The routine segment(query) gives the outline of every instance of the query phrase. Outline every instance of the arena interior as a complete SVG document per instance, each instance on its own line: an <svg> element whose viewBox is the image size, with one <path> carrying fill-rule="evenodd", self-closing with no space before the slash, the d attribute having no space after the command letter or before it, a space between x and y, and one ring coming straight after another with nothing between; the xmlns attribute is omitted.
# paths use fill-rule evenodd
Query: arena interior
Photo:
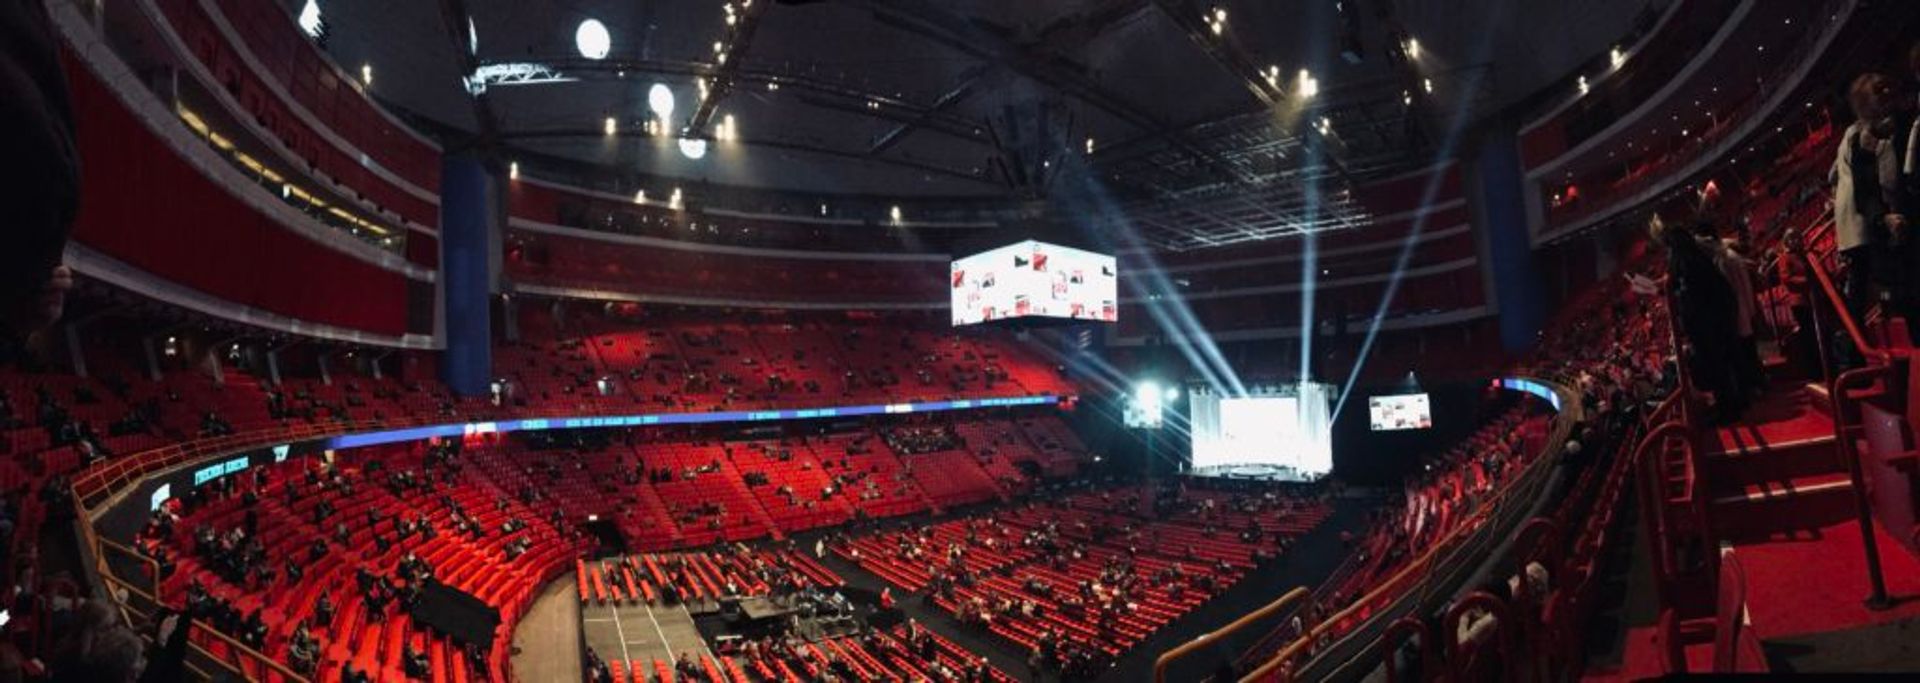
<svg viewBox="0 0 1920 683"><path fill-rule="evenodd" d="M0 565L0 683L101 681L754 683L953 682L1625 681L1706 675L1920 672L1919 374L1920 201L1920 2L1881 0L0 0Z"/></svg>

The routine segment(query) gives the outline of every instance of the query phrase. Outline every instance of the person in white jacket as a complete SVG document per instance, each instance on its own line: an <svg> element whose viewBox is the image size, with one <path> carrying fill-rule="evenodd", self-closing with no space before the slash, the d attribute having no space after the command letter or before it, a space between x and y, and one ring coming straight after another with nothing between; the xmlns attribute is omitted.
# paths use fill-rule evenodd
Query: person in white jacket
<svg viewBox="0 0 1920 683"><path fill-rule="evenodd" d="M1879 296L1875 287L1894 284L1891 280L1906 270L1899 255L1909 242L1909 195L1907 188L1912 169L1907 168L1914 136L1911 122L1894 96L1894 81L1882 73L1870 72L1857 77L1849 89L1849 101L1857 120L1842 134L1832 172L1836 245L1846 265L1845 294L1851 314L1862 317Z"/></svg>

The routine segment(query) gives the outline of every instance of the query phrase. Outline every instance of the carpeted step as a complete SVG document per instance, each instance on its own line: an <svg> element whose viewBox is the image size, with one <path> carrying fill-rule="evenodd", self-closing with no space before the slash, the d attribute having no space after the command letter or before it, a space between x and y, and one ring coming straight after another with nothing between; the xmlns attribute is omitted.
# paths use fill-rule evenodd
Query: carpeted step
<svg viewBox="0 0 1920 683"><path fill-rule="evenodd" d="M1746 484L1738 489L1715 494L1711 513L1716 531L1723 539L1760 539L1834 524L1852 518L1854 498L1848 475L1842 471Z"/></svg>
<svg viewBox="0 0 1920 683"><path fill-rule="evenodd" d="M1737 492L1750 485L1841 472L1845 466L1836 453L1832 419L1828 413L1815 409L1816 398L1825 394L1803 387L1775 392L1752 406L1742 423L1716 429L1704 447L1705 480L1716 497Z"/></svg>

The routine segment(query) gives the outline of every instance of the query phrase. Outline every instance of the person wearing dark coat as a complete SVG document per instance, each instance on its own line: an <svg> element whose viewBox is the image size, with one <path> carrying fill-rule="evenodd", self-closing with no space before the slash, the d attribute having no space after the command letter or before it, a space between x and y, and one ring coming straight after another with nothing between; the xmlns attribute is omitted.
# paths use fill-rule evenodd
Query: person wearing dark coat
<svg viewBox="0 0 1920 683"><path fill-rule="evenodd" d="M1683 337L1690 347L1687 361L1697 388L1713 394L1712 420L1721 423L1733 422L1744 413L1750 398L1743 385L1736 363L1738 338L1736 317L1738 309L1732 289L1705 245L1687 231L1676 226L1669 227L1657 214L1650 223L1651 238L1666 250L1669 282L1668 293L1670 306Z"/></svg>

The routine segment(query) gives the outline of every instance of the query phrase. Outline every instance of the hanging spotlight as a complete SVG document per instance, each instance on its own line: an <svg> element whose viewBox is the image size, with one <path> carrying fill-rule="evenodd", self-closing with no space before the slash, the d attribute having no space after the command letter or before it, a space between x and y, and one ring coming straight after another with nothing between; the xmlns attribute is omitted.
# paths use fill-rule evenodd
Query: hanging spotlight
<svg viewBox="0 0 1920 683"><path fill-rule="evenodd" d="M649 109L663 120L670 118L675 108L675 98L671 89L661 83L655 83L650 88L648 94Z"/></svg>
<svg viewBox="0 0 1920 683"><path fill-rule="evenodd" d="M1085 148L1086 154L1090 155L1094 153L1095 147L1095 139L1089 136L1085 141Z"/></svg>
<svg viewBox="0 0 1920 683"><path fill-rule="evenodd" d="M1434 88L1433 82L1431 78L1423 78L1423 88L1426 93L1430 94L1433 92Z"/></svg>
<svg viewBox="0 0 1920 683"><path fill-rule="evenodd" d="M303 31L312 38L319 38L324 32L324 23L316 0L307 0L296 20Z"/></svg>
<svg viewBox="0 0 1920 683"><path fill-rule="evenodd" d="M509 178L517 180L519 177L519 168L516 160L515 162L510 162L509 173Z"/></svg>
<svg viewBox="0 0 1920 683"><path fill-rule="evenodd" d="M607 116L604 122L604 133L608 136L612 136L616 134L617 130L617 123L616 118L612 116Z"/></svg>
<svg viewBox="0 0 1920 683"><path fill-rule="evenodd" d="M635 204L643 205L647 203L646 193L644 189L640 189L636 193L633 200Z"/></svg>
<svg viewBox="0 0 1920 683"><path fill-rule="evenodd" d="M580 23L575 33L576 48L583 57L593 60L603 59L609 54L611 45L611 36L606 26L597 19L589 18Z"/></svg>
<svg viewBox="0 0 1920 683"><path fill-rule="evenodd" d="M706 140L698 138L691 138L683 137L678 140L678 149L684 157L690 160L700 160L706 155L708 145Z"/></svg>
<svg viewBox="0 0 1920 683"><path fill-rule="evenodd" d="M1298 79L1298 90L1302 99L1309 99L1315 97L1318 93L1318 82L1310 73L1307 69L1303 69L1299 72Z"/></svg>
<svg viewBox="0 0 1920 683"><path fill-rule="evenodd" d="M1615 69L1620 68L1624 63L1626 56L1617 46L1610 49L1610 64Z"/></svg>
<svg viewBox="0 0 1920 683"><path fill-rule="evenodd" d="M1409 37L1405 43L1405 50L1407 58L1411 60L1417 60L1420 58L1421 48L1419 41L1415 38Z"/></svg>
<svg viewBox="0 0 1920 683"><path fill-rule="evenodd" d="M902 223L902 209L897 205L893 205L890 209L889 215L893 224L898 225Z"/></svg>
<svg viewBox="0 0 1920 683"><path fill-rule="evenodd" d="M1590 92L1590 85L1586 76L1582 75L1578 77L1577 85L1580 95L1585 96Z"/></svg>
<svg viewBox="0 0 1920 683"><path fill-rule="evenodd" d="M675 187L672 191L669 198L669 208L673 210L679 210L683 208L683 196L680 187Z"/></svg>
<svg viewBox="0 0 1920 683"><path fill-rule="evenodd" d="M361 71L362 79L364 85L370 87L373 79L373 73L370 64L363 64Z"/></svg>

